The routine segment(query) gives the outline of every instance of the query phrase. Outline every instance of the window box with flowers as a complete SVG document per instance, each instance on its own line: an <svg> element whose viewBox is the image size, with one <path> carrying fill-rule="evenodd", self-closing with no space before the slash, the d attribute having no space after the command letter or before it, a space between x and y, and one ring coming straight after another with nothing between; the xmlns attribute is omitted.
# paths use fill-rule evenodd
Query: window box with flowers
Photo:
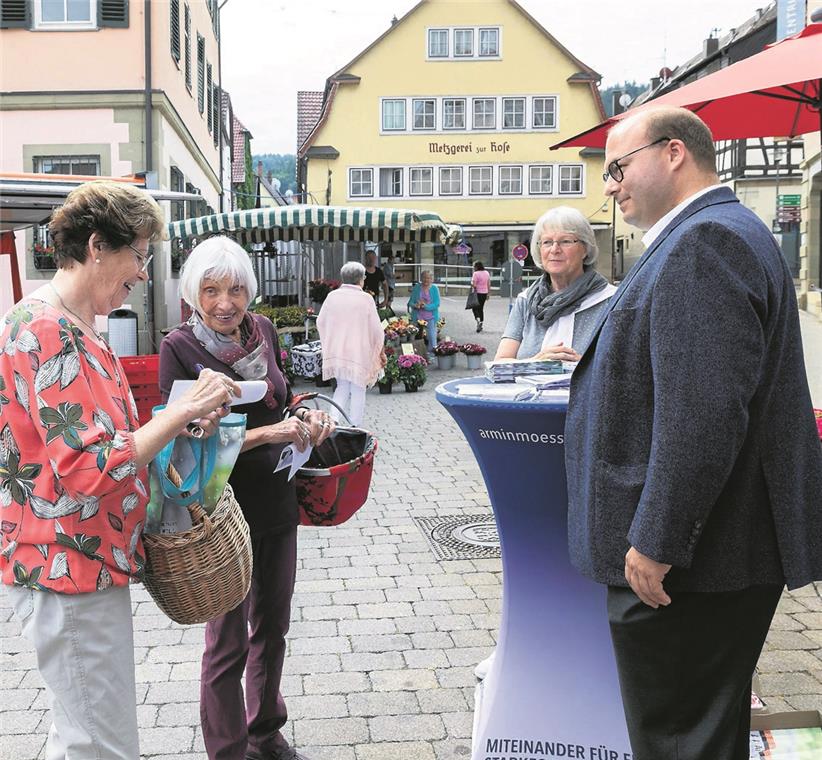
<svg viewBox="0 0 822 760"><path fill-rule="evenodd" d="M56 259L54 255L54 247L50 245L45 245L39 242L35 242L32 246L31 250L35 269L48 271L57 269Z"/></svg>
<svg viewBox="0 0 822 760"><path fill-rule="evenodd" d="M390 347L386 347L386 364L378 381L378 386L380 394L389 394L392 392L393 384L399 382L400 378L400 371L396 351Z"/></svg>
<svg viewBox="0 0 822 760"><path fill-rule="evenodd" d="M399 378L405 385L406 392L415 392L424 385L426 378L426 367L428 363L424 358L416 354L410 354L406 355L400 355L397 359L399 370Z"/></svg>
<svg viewBox="0 0 822 760"><path fill-rule="evenodd" d="M460 351L460 346L456 343L452 341L440 341L434 348L434 353L437 357L438 369L445 370L453 369L455 362L455 355Z"/></svg>
<svg viewBox="0 0 822 760"><path fill-rule="evenodd" d="M487 349L483 346L478 344L467 343L460 346L460 352L464 354L466 357L468 369L481 369L482 365L482 355L486 353Z"/></svg>

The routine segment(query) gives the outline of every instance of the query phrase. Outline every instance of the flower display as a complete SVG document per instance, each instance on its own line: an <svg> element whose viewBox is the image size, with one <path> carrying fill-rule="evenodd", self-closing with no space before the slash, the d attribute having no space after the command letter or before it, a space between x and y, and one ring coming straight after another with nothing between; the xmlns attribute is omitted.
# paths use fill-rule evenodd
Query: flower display
<svg viewBox="0 0 822 760"><path fill-rule="evenodd" d="M388 319L388 323L384 330L386 340L395 340L399 339L400 342L406 342L412 340L418 334L418 327L410 322L406 316L394 317Z"/></svg>
<svg viewBox="0 0 822 760"><path fill-rule="evenodd" d="M439 341L434 348L434 354L437 356L453 356L460 350L460 346L455 341Z"/></svg>
<svg viewBox="0 0 822 760"><path fill-rule="evenodd" d="M477 344L470 343L466 343L459 346L459 351L465 355L474 356L485 354L487 350L484 346Z"/></svg>
<svg viewBox="0 0 822 760"><path fill-rule="evenodd" d="M322 304L330 292L340 287L341 282L337 280L325 279L309 280L309 296L310 300Z"/></svg>
<svg viewBox="0 0 822 760"><path fill-rule="evenodd" d="M423 385L426 379L426 368L428 364L427 359L415 354L397 356L397 360L399 371L399 379L403 381L407 386L417 388Z"/></svg>

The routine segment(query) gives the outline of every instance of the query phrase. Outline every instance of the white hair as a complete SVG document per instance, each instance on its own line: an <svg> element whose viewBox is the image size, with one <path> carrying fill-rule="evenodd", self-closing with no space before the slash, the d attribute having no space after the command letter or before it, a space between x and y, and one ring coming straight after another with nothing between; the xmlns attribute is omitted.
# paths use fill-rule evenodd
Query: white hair
<svg viewBox="0 0 822 760"><path fill-rule="evenodd" d="M207 278L217 280L229 277L237 284L244 286L248 295L248 305L254 301L257 291L257 281L249 256L245 250L233 240L224 236L214 236L197 245L191 252L181 269L179 289L181 297L195 310L200 311L199 297L202 281Z"/></svg>
<svg viewBox="0 0 822 760"><path fill-rule="evenodd" d="M564 206L559 206L546 211L536 222L532 235L530 248L533 261L536 267L542 269L540 250L540 242L543 232L547 229L570 232L584 245L586 251L583 263L584 268L590 268L598 258L598 248L596 243L594 230L584 215L575 208Z"/></svg>
<svg viewBox="0 0 822 760"><path fill-rule="evenodd" d="M365 268L360 262L350 261L343 265L340 271L341 282L345 284L355 285L360 283L364 280L366 272Z"/></svg>

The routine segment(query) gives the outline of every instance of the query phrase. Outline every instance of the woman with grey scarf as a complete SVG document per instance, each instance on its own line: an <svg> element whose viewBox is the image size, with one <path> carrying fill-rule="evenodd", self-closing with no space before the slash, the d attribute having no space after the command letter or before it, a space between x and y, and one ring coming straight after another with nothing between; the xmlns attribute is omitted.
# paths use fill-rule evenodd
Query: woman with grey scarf
<svg viewBox="0 0 822 760"><path fill-rule="evenodd" d="M535 265L544 270L543 275L515 300L495 358L537 358L576 362L590 341L597 318L616 288L593 268L598 252L593 229L581 212L569 207L558 207L545 212L536 223L531 242L531 252Z"/></svg>

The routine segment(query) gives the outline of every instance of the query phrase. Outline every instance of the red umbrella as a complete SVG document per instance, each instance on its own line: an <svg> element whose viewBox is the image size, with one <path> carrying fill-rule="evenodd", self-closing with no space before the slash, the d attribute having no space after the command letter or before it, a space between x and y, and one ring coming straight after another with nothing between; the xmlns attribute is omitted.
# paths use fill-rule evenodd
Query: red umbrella
<svg viewBox="0 0 822 760"><path fill-rule="evenodd" d="M610 119L573 137L551 146L551 150L571 146L604 147L609 128L621 119L657 105L671 105L685 107L698 114L711 130L714 140L723 140L762 137L792 137L822 129L822 22L808 26L798 34L769 46L761 52Z"/></svg>

